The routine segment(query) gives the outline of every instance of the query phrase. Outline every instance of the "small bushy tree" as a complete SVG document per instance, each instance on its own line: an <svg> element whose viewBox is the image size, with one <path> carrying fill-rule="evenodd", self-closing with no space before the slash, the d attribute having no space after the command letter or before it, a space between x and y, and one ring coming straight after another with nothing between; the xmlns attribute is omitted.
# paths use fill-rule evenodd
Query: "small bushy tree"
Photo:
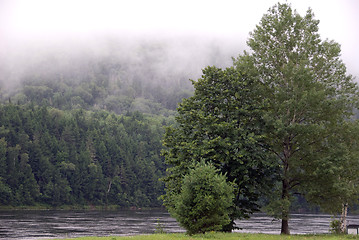
<svg viewBox="0 0 359 240"><path fill-rule="evenodd" d="M182 188L180 194L177 196L175 206L169 209L171 214L175 217L182 227L186 229L188 234L204 233L210 231L220 231L224 226L230 222L229 213L229 209L233 202L233 185L232 185L226 181L226 176L218 173L218 170L211 164L201 162L196 164L184 178Z"/></svg>

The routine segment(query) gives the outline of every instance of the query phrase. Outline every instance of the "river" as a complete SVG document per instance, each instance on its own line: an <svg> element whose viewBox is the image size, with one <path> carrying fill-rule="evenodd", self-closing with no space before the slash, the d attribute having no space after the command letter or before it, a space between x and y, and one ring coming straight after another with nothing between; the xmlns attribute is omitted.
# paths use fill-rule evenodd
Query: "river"
<svg viewBox="0 0 359 240"><path fill-rule="evenodd" d="M3 209L0 213L0 239L29 240L59 238L69 238L85 236L118 236L154 233L159 223L165 232L185 232L165 210L142 210L96 211L63 211L43 210L41 211L29 210L4 211ZM329 215L307 214L293 214L290 222L291 234L324 233L328 233L331 219ZM243 228L237 232L280 234L280 222L274 221L269 217L263 214L256 214L251 219L238 221L238 226ZM359 216L349 216L348 222L359 224Z"/></svg>

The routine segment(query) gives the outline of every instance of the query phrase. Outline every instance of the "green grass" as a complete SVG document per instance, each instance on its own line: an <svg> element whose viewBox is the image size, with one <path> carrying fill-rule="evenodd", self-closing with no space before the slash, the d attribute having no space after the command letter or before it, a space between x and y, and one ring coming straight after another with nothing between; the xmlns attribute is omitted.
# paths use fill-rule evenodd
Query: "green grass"
<svg viewBox="0 0 359 240"><path fill-rule="evenodd" d="M353 239L359 239L359 236L351 235L296 235L285 236L283 235L252 234L238 233L212 233L202 234L190 236L183 234L177 233L179 234L159 234L141 235L121 237L116 236L110 237L88 237L76 238L73 240L197 240L215 239L230 240L330 240Z"/></svg>

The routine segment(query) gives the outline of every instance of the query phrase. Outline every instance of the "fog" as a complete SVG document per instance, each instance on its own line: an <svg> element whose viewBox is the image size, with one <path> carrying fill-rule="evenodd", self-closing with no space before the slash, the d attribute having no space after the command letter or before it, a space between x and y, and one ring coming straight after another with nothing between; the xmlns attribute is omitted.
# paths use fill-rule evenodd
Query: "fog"
<svg viewBox="0 0 359 240"><path fill-rule="evenodd" d="M227 0L223 1L201 0L191 1L187 0L175 1L154 0L150 1L80 0L73 1L67 0L0 0L0 81L3 89L15 85L29 72L54 71L71 69L90 60L117 57L127 60L129 65L138 62L138 58L145 58L140 54L149 53L148 48L156 49L149 54L149 65L162 79L164 75L173 82L180 74L185 78L197 79L201 74L201 69L208 65L227 66L231 64L231 57L235 57L245 49L249 31L253 30L267 10L275 4L278 0L263 0L243 1ZM310 6L320 21L319 27L322 39L332 39L342 45L342 57L348 68L348 72L358 76L359 51L357 45L359 41L359 2L355 0L328 0L322 1L294 0L288 2L303 15ZM143 66L136 66L132 71L138 71ZM144 45L147 50L143 52Z"/></svg>

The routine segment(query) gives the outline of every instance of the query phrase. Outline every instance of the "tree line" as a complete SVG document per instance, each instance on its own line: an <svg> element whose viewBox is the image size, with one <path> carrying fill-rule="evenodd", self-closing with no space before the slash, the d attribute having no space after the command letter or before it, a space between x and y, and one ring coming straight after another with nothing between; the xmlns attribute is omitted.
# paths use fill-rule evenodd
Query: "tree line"
<svg viewBox="0 0 359 240"><path fill-rule="evenodd" d="M0 110L0 205L8 205L15 206L43 204L49 206L72 205L103 205L112 204L124 207L136 206L147 207L162 206L157 197L163 193L163 184L157 180L164 176L165 168L160 152L162 148L161 142L163 118L149 118L138 112L125 115L117 115L104 111L93 112L82 110L63 111L58 109L30 104L26 105L2 104Z"/></svg>

